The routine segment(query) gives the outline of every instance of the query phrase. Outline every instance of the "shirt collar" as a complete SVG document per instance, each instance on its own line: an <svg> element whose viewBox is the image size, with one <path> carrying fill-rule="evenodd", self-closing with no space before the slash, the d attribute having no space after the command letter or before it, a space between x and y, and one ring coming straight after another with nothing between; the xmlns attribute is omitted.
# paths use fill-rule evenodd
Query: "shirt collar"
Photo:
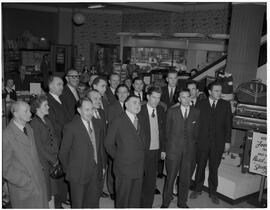
<svg viewBox="0 0 270 210"><path fill-rule="evenodd" d="M214 100L213 99L209 97L209 101L210 105L212 105L214 101L215 101L217 105L218 100Z"/></svg>
<svg viewBox="0 0 270 210"><path fill-rule="evenodd" d="M111 90L114 95L115 93L115 89L114 89L110 87Z"/></svg>
<svg viewBox="0 0 270 210"><path fill-rule="evenodd" d="M155 112L156 114L156 108L151 107L147 102L147 107L149 115L151 115L153 111L154 108Z"/></svg>
<svg viewBox="0 0 270 210"><path fill-rule="evenodd" d="M23 130L25 126L24 126L20 124L14 120L13 119L14 124L23 132Z"/></svg>
<svg viewBox="0 0 270 210"><path fill-rule="evenodd" d="M49 92L55 100L59 102L61 105L62 103L60 99L59 96L56 95L51 92Z"/></svg>
<svg viewBox="0 0 270 210"><path fill-rule="evenodd" d="M134 122L135 118L135 115L131 113L127 110L126 109L126 113L132 122Z"/></svg>
<svg viewBox="0 0 270 210"><path fill-rule="evenodd" d="M180 106L181 110L187 110L185 109L189 110L190 108L190 106L186 107L185 107L181 104Z"/></svg>
<svg viewBox="0 0 270 210"><path fill-rule="evenodd" d="M72 86L68 84L67 85L70 89L72 91L76 91L76 89Z"/></svg>

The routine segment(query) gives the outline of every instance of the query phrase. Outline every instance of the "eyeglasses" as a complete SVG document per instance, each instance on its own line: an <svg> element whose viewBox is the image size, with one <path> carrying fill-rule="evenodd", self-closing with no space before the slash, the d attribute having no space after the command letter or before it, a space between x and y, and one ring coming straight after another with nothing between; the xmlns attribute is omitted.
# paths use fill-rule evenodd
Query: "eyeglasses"
<svg viewBox="0 0 270 210"><path fill-rule="evenodd" d="M67 76L73 79L75 79L79 78L79 75L69 75Z"/></svg>

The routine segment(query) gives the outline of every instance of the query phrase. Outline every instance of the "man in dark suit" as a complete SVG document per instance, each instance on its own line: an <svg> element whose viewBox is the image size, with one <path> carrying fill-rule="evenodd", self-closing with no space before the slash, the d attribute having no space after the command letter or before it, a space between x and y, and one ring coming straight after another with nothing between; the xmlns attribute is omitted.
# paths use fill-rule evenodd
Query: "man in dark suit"
<svg viewBox="0 0 270 210"><path fill-rule="evenodd" d="M108 109L108 121L109 123L116 117L123 112L124 112L124 103L129 94L129 90L127 86L125 84L121 84L117 86L116 91L116 95L118 100L113 104L110 105Z"/></svg>
<svg viewBox="0 0 270 210"><path fill-rule="evenodd" d="M14 83L13 79L9 78L8 80L7 78L6 85L6 86L4 90L7 94L6 100L9 101L11 100L16 101L17 99L16 91L12 88L14 88Z"/></svg>
<svg viewBox="0 0 270 210"><path fill-rule="evenodd" d="M79 95L77 91L77 90L79 83L79 75L77 71L73 69L69 69L65 78L67 82L67 83L64 87L63 91L60 97L61 101L62 99L63 104L68 112L69 117L70 121L73 119L76 112L76 104L79 99Z"/></svg>
<svg viewBox="0 0 270 210"><path fill-rule="evenodd" d="M23 208L27 209L34 208L48 208L48 200L46 184L42 167L39 158L34 138L33 130L28 123L31 119L31 114L29 105L25 102L21 101L17 101L12 104L11 109L13 116L13 118L3 132L2 149L3 153L2 160L2 172L3 178L7 181L12 208Z"/></svg>
<svg viewBox="0 0 270 210"><path fill-rule="evenodd" d="M179 100L181 105L172 108L168 110L166 122L166 164L167 176L164 189L163 196L163 202L162 207L169 207L173 191L174 182L177 175L179 173L178 195L178 199L177 206L180 208L186 208L188 207L186 203L188 195L189 181L190 183L191 162L193 159L195 147L196 141L197 143L198 130L199 110L190 106L190 94L188 89L182 89L179 93Z"/></svg>
<svg viewBox="0 0 270 210"><path fill-rule="evenodd" d="M144 87L145 85L142 77L135 77L132 82L132 86L133 90L131 92L132 95L134 95L138 96L141 100L142 101L146 101L147 99L146 100L146 95L144 89Z"/></svg>
<svg viewBox="0 0 270 210"><path fill-rule="evenodd" d="M178 74L177 71L173 70L170 70L167 75L167 76L166 80L168 84L167 86L162 87L162 93L161 102L162 100L165 104L166 103L168 109L173 105L177 103L178 101L178 93L179 91L177 87L178 77L177 79Z"/></svg>
<svg viewBox="0 0 270 210"><path fill-rule="evenodd" d="M164 152L165 152L164 148L165 126L165 112L163 107L159 105L160 100L161 96L161 88L158 86L153 86L148 89L147 96L147 103L141 106L141 110L138 116L142 123L141 126L145 128L146 133L146 147L144 167L144 173L142 190L141 201L141 208L152 208L155 193L156 185L156 181L158 165L158 161L161 157L160 156L160 150L163 155L164 159Z"/></svg>
<svg viewBox="0 0 270 210"><path fill-rule="evenodd" d="M50 76L49 79L48 83L49 89L49 94L48 92L47 97L49 108L49 113L48 117L50 120L53 126L57 139L62 140L63 129L65 124L69 122L68 113L66 110L66 108L60 98L61 93L62 95L63 87L63 82L61 78L57 76ZM62 208L62 203L66 202L66 200L68 189L67 183L64 180L64 178L57 179L58 191L55 197L55 204L56 208ZM61 142L58 142L58 145L61 145Z"/></svg>
<svg viewBox="0 0 270 210"><path fill-rule="evenodd" d="M92 89L88 91L87 96L90 100L91 99L94 109L93 117L92 119L98 124L102 131L102 135L100 139L100 140L102 143L102 149L104 152L105 153L104 143L104 139L106 135L107 129L107 124L106 122L104 110L101 109L101 95L98 90ZM101 197L103 197L105 198L109 196L106 192L103 192L104 181L105 177L104 176L101 180L101 187L100 191L101 193ZM105 163L107 163L107 155L105 155L104 158Z"/></svg>
<svg viewBox="0 0 270 210"><path fill-rule="evenodd" d="M95 109L90 99L88 98L83 98L78 101L78 106L77 110L79 114L74 117L73 121L66 125L64 129L64 134L62 143L59 154L60 159L63 165L63 168L66 174L66 180L69 181L71 196L71 208L99 208L100 186L100 177L102 177L103 161L102 147L100 139L102 132L99 127L92 119Z"/></svg>
<svg viewBox="0 0 270 210"><path fill-rule="evenodd" d="M101 95L101 109L104 110L105 114L105 118L107 122L108 119L108 110L109 102L107 97L105 93L107 88L107 80L103 77L99 76L94 79L92 84L92 88L98 91Z"/></svg>
<svg viewBox="0 0 270 210"><path fill-rule="evenodd" d="M162 92L161 101L165 103L168 109L172 106L178 102L178 93L179 91L177 85L178 79L178 75L177 71L173 70L170 70L167 75L166 82L167 80L168 85L164 87L162 87ZM160 158L158 165L158 178L162 178L164 176L163 174L164 164L164 160L161 160Z"/></svg>
<svg viewBox="0 0 270 210"><path fill-rule="evenodd" d="M115 103L110 105L108 111L108 122L109 124L118 116L125 111L124 103L129 94L129 90L127 86L125 84L121 84L117 86L116 91L116 95L118 99ZM113 161L111 157L108 157L108 161L107 178L107 187L110 194L111 199L115 200L115 177L113 171Z"/></svg>
<svg viewBox="0 0 270 210"><path fill-rule="evenodd" d="M120 75L116 73L112 73L109 77L108 83L109 81L109 87L107 88L105 93L108 99L108 103L110 104L114 104L117 100L116 95L116 89L117 87L120 83Z"/></svg>
<svg viewBox="0 0 270 210"><path fill-rule="evenodd" d="M208 89L209 93L209 98L201 101L199 105L200 113L200 119L199 136L200 138L198 142L198 157L196 174L195 179L195 190L190 196L190 198L194 199L198 197L201 193L205 177L205 169L208 160L209 162L209 175L208 180L209 192L209 196L214 204L219 204L219 200L216 193L217 188L218 184L218 170L222 157L223 151L227 152L230 148L231 134L231 108L230 103L221 99L221 94L222 88L221 84L217 82L214 82L209 85Z"/></svg>
<svg viewBox="0 0 270 210"><path fill-rule="evenodd" d="M143 128L140 121L136 115L140 112L141 108L141 104L139 96L131 95L127 97L125 103L126 111L113 120L109 125L107 135L105 139L105 147L107 151L113 160L113 169L115 176L116 204L116 208L139 208L140 206L141 192L143 176L145 148L145 140Z"/></svg>

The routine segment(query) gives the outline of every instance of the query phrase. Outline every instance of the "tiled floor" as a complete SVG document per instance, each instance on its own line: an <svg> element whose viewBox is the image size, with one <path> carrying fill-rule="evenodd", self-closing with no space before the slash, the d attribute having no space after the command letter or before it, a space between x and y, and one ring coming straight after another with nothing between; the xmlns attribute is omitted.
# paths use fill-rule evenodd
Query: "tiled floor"
<svg viewBox="0 0 270 210"><path fill-rule="evenodd" d="M188 199L187 205L191 208L253 208L255 207L249 204L245 201L235 205L231 205L228 203L222 200L220 200L220 204L218 205L213 204L210 200L208 196L208 193L204 192L203 192L201 196L200 196L196 199L190 200L192 199ZM114 208L114 206L113 201L109 198L101 198L100 203L100 208ZM162 201L162 195L155 195L155 199L154 201L153 208L160 208ZM157 179L157 185L158 189L162 192L164 183L164 178L162 179ZM169 207L170 208L177 208L177 199L175 196Z"/></svg>

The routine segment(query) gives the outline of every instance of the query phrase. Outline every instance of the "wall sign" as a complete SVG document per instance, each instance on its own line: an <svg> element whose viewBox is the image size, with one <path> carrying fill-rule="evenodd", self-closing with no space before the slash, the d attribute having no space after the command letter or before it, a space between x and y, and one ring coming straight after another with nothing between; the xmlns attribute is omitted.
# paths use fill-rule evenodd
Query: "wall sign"
<svg viewBox="0 0 270 210"><path fill-rule="evenodd" d="M257 132L253 132L253 136L252 143L250 161L250 166L249 171L251 172L265 176L267 176L267 134L265 134Z"/></svg>

